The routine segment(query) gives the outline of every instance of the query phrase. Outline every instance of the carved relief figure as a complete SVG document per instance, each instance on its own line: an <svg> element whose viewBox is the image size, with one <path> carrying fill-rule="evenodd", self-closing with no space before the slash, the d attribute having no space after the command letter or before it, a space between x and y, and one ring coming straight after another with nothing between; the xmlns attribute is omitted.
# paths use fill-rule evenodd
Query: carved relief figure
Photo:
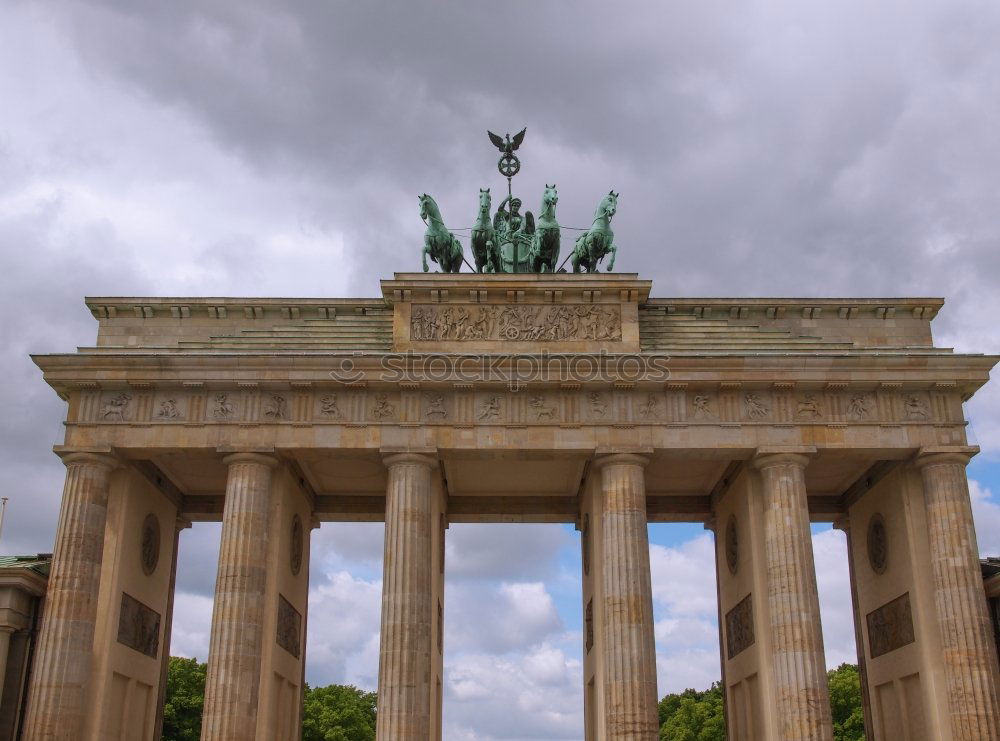
<svg viewBox="0 0 1000 741"><path fill-rule="evenodd" d="M386 419L394 416L396 411L394 405L390 404L388 400L387 394L381 393L375 396L376 402L371 414L377 419Z"/></svg>
<svg viewBox="0 0 1000 741"><path fill-rule="evenodd" d="M659 418L660 414L659 409L659 400L655 394L649 393L646 400L640 407L639 410L640 415L646 419L654 419Z"/></svg>
<svg viewBox="0 0 1000 741"><path fill-rule="evenodd" d="M477 419L482 421L499 420L501 400L499 396L492 395L483 402L477 415Z"/></svg>
<svg viewBox="0 0 1000 741"><path fill-rule="evenodd" d="M752 595L748 594L745 598L728 612L726 616L726 629L727 655L730 660L755 643L755 637L753 623Z"/></svg>
<svg viewBox="0 0 1000 741"><path fill-rule="evenodd" d="M536 420L540 420L544 419L553 420L556 411L554 407L546 405L543 397L535 395L531 399L528 404L532 409Z"/></svg>
<svg viewBox="0 0 1000 741"><path fill-rule="evenodd" d="M287 402L283 395L277 394L271 394L268 402L265 407L265 416L277 420L285 419L287 415Z"/></svg>
<svg viewBox="0 0 1000 741"><path fill-rule="evenodd" d="M151 513L145 517L142 527L140 549L140 559L144 573L148 576L154 572L157 566L160 552L160 528L159 521L155 514Z"/></svg>
<svg viewBox="0 0 1000 741"><path fill-rule="evenodd" d="M867 418L870 412L867 398L862 394L857 394L852 396L851 400L848 407L848 415L855 420L863 420Z"/></svg>
<svg viewBox="0 0 1000 741"><path fill-rule="evenodd" d="M603 417L607 414L607 402L603 396L598 392L590 392L588 398L591 412L594 416Z"/></svg>
<svg viewBox="0 0 1000 741"><path fill-rule="evenodd" d="M912 394L908 394L904 396L904 408L907 419L928 419L929 415L928 409L926 403L918 397Z"/></svg>
<svg viewBox="0 0 1000 741"><path fill-rule="evenodd" d="M414 306L411 315L411 338L415 341L571 341L576 340L621 341L621 314L618 306L514 306L476 305L472 306Z"/></svg>
<svg viewBox="0 0 1000 741"><path fill-rule="evenodd" d="M760 398L756 393L748 393L745 397L745 406L747 416L751 419L759 419L767 417L770 413L770 409Z"/></svg>
<svg viewBox="0 0 1000 741"><path fill-rule="evenodd" d="M127 413L129 404L131 400L131 395L124 393L119 393L114 397L105 402L101 410L101 417L106 420L124 421Z"/></svg>
<svg viewBox="0 0 1000 741"><path fill-rule="evenodd" d="M424 416L431 418L436 418L439 420L443 420L447 418L447 411L445 404L444 396L439 393L432 393L427 396L427 408Z"/></svg>
<svg viewBox="0 0 1000 741"><path fill-rule="evenodd" d="M803 399L798 400L798 408L797 412L798 416L807 417L813 419L819 419L822 415L822 410L820 404L813 394L806 394Z"/></svg>
<svg viewBox="0 0 1000 741"><path fill-rule="evenodd" d="M327 394L320 399L320 411L322 415L336 419L340 419L342 415L338 405L337 394Z"/></svg>
<svg viewBox="0 0 1000 741"><path fill-rule="evenodd" d="M157 418L176 419L181 417L176 401L173 397L160 401L160 408L157 414Z"/></svg>
<svg viewBox="0 0 1000 741"><path fill-rule="evenodd" d="M225 393L219 393L214 397L213 416L220 419L227 419L232 417L234 413L234 406L229 399L229 395Z"/></svg>
<svg viewBox="0 0 1000 741"><path fill-rule="evenodd" d="M300 653L301 640L300 636L301 626L301 616L298 611L284 596L279 594L279 598L276 623L276 643L293 656L298 657Z"/></svg>
<svg viewBox="0 0 1000 741"><path fill-rule="evenodd" d="M152 658L156 658L158 654L159 640L160 614L123 591L120 609L117 638L118 642Z"/></svg>
<svg viewBox="0 0 1000 741"><path fill-rule="evenodd" d="M715 416L710 409L710 396L706 394L696 394L693 399L694 419L708 419Z"/></svg>

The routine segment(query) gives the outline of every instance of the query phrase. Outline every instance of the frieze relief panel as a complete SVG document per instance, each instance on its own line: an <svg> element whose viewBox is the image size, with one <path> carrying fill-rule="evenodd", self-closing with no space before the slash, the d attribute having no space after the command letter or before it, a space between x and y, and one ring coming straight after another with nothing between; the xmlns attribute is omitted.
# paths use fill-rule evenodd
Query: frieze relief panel
<svg viewBox="0 0 1000 741"><path fill-rule="evenodd" d="M157 658L159 645L160 614L126 593L122 593L117 638L118 642L151 658Z"/></svg>
<svg viewBox="0 0 1000 741"><path fill-rule="evenodd" d="M346 386L286 389L245 384L233 389L177 389L102 391L80 390L79 400L70 408L78 424L258 424L432 425L463 426L492 425L608 425L631 426L666 425L859 425L956 424L951 406L961 403L941 392L897 390L806 390L724 384L708 388L668 383L665 388L633 388L631 383L623 383L608 387L588 387L570 383L561 388L528 385L514 391L503 386L486 387L460 383L447 388L421 387L417 383L400 390Z"/></svg>
<svg viewBox="0 0 1000 741"><path fill-rule="evenodd" d="M915 641L915 637L909 593L907 592L866 615L870 654L873 659L898 649Z"/></svg>
<svg viewBox="0 0 1000 741"><path fill-rule="evenodd" d="M536 305L471 305L414 305L411 312L410 337L412 341L507 341L511 342L622 341L621 308L615 305L542 306Z"/></svg>
<svg viewBox="0 0 1000 741"><path fill-rule="evenodd" d="M276 627L276 643L294 657L299 659L301 647L301 615L291 603L279 594Z"/></svg>
<svg viewBox="0 0 1000 741"><path fill-rule="evenodd" d="M727 656L730 660L755 643L755 637L753 621L752 595L749 594L726 614L726 632Z"/></svg>

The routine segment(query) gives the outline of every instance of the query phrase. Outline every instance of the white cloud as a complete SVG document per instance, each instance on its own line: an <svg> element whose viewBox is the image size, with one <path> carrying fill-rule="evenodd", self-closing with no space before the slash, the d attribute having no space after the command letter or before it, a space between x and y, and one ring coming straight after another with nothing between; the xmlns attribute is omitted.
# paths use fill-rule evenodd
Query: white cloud
<svg viewBox="0 0 1000 741"><path fill-rule="evenodd" d="M1000 556L1000 504L993 495L990 489L985 488L977 481L970 479L969 484L970 493L979 549L982 556Z"/></svg>
<svg viewBox="0 0 1000 741"><path fill-rule="evenodd" d="M175 595L174 610L170 649L171 655L198 659L202 662L207 661L213 606L213 598L209 596L194 594L178 590Z"/></svg>
<svg viewBox="0 0 1000 741"><path fill-rule="evenodd" d="M827 668L833 668L845 662L857 664L853 606L850 588L850 577L847 559L846 536L842 531L831 529L813 535L813 546Z"/></svg>
<svg viewBox="0 0 1000 741"><path fill-rule="evenodd" d="M556 646L543 644L514 655L498 656L494 654L470 653L446 661L445 738L484 741L540 741L544 739L579 739L582 735L582 665Z"/></svg>
<svg viewBox="0 0 1000 741"><path fill-rule="evenodd" d="M502 583L498 586L486 576L481 584L448 583L445 593L445 611L449 650L468 651L485 651L498 654L530 647L563 632L564 625L551 596L543 583Z"/></svg>
<svg viewBox="0 0 1000 741"><path fill-rule="evenodd" d="M377 688L377 676L381 606L381 581L368 581L356 578L346 572L325 573L325 579L310 591L307 648L307 679L311 684L350 683L370 690Z"/></svg>
<svg viewBox="0 0 1000 741"><path fill-rule="evenodd" d="M453 524L447 532L446 547L447 578L458 581L468 578L479 580L489 578L527 581L552 576L556 557L560 549L573 543L572 536L561 528L550 525L528 524Z"/></svg>
<svg viewBox="0 0 1000 741"><path fill-rule="evenodd" d="M713 537L706 533L673 547L653 545L649 548L654 599L669 616L706 616L714 619L717 612L717 600L715 582L715 559Z"/></svg>

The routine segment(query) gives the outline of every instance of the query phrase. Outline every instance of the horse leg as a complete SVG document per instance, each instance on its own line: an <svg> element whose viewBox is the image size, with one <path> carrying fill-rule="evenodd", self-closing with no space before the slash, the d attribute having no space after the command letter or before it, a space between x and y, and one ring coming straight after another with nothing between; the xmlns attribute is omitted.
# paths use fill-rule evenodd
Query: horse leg
<svg viewBox="0 0 1000 741"><path fill-rule="evenodd" d="M429 272L429 267L427 261L427 256L430 252L431 248L429 238L425 236L425 243L424 248L422 254L422 262L423 272Z"/></svg>
<svg viewBox="0 0 1000 741"><path fill-rule="evenodd" d="M607 268L608 272L612 272L614 268L614 265L617 252L617 246L613 243L610 248L611 258Z"/></svg>

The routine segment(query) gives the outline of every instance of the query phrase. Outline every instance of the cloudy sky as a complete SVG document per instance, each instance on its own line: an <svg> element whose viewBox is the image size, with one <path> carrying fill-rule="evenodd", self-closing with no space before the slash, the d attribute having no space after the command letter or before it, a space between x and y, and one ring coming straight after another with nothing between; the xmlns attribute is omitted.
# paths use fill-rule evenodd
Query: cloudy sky
<svg viewBox="0 0 1000 741"><path fill-rule="evenodd" d="M502 188L485 130L528 130L519 185L529 208L539 199L544 181L558 183L562 224L583 225L609 187L622 192L615 227L622 250L617 267L654 279L654 295L944 296L949 302L935 323L937 343L968 352L1000 353L1000 44L1000 6L992 0L794 2L790 0L700 0L696 2L357 2L0 0L0 351L6 382L0 391L0 490L11 498L0 553L50 551L63 475L49 448L60 439L63 407L26 356L91 344L97 327L81 302L84 295L374 296L389 271L416 269L422 232L415 195L433 193L453 227L472 221L479 187ZM563 527L465 526L450 530L445 710L448 739L578 739L582 736L578 535ZM327 525L315 535L312 610L330 618L310 622L309 681L376 685L382 527ZM651 526L661 692L708 685L718 674L710 535L697 526ZM207 523L184 533L174 650L204 659L211 605L218 527ZM1000 385L992 385L966 406L982 454L970 469L982 551L1000 553ZM841 534L819 527L815 536L830 665L854 656Z"/></svg>

